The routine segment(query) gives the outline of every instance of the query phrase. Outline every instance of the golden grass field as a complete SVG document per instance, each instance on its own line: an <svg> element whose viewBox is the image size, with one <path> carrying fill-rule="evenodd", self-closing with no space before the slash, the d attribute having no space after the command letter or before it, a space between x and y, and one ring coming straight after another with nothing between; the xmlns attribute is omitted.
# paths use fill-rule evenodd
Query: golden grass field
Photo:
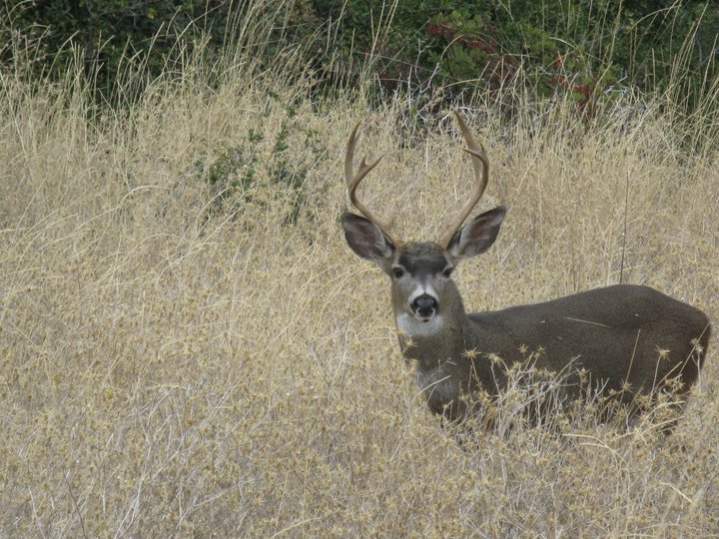
<svg viewBox="0 0 719 539"><path fill-rule="evenodd" d="M386 155L364 187L364 197L408 239L433 239L471 190L470 167L448 109L433 116L425 132L412 129L401 99L371 113L361 94L319 104L304 96L302 87L232 76L213 89L193 79L151 85L140 102L126 110L96 112L81 84L33 90L19 78L3 74L0 123L0 537L719 537L719 357L714 336L700 381L673 436L663 437L648 420L628 431L600 425L555 432L521 427L504 436L478 431L474 443L461 447L429 412L397 345L386 277L373 266L356 258L346 245L337 218L347 203L341 172L346 139L356 121L366 118L359 154ZM583 125L560 104L528 112L512 122L482 103L464 110L471 127L485 140L494 171L482 209L504 202L510 209L498 241L486 255L462 265L456 277L470 311L544 300L619 281L624 249L623 282L647 284L705 310L716 325L719 318L719 162L708 144L700 144L703 133L680 125L661 103L637 101L602 113L602 119Z"/></svg>

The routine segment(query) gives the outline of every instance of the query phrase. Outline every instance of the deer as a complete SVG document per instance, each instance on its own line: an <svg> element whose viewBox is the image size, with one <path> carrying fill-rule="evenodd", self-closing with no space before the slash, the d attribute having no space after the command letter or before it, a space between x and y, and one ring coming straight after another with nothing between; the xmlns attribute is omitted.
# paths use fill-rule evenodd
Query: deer
<svg viewBox="0 0 719 539"><path fill-rule="evenodd" d="M711 330L709 319L702 311L645 285L619 284L597 288L541 303L515 306L488 312L467 313L452 272L461 261L485 253L495 241L508 210L502 205L468 219L483 195L489 181L490 163L483 145L476 141L460 113L454 114L470 155L474 177L474 192L438 241L401 241L390 233L389 227L372 214L358 196L357 188L383 157L368 164L364 158L355 172L353 161L361 122L356 124L347 141L344 172L350 201L360 215L346 211L339 217L347 244L356 255L377 265L391 280L391 299L401 352L407 362L416 363L416 382L431 411L452 423L461 422L474 410L466 396L482 391L497 396L507 383L506 369L527 359L527 349L540 352L533 355L537 367L553 373L570 372L561 389L567 400L579 397L581 382L588 380L599 396L610 396L622 406L633 408L629 415L638 417L637 397L652 395L663 387L682 398L697 380L707 351Z"/></svg>

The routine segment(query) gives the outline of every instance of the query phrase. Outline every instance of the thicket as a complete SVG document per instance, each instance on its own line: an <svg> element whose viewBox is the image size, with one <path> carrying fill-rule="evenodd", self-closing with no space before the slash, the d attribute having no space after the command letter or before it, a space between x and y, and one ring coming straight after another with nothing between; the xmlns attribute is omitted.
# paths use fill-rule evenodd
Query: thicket
<svg viewBox="0 0 719 539"><path fill-rule="evenodd" d="M304 65L310 66L318 89L334 89L371 80L383 96L402 86L432 102L476 91L496 93L519 82L541 98L561 93L576 101L581 110L591 110L598 99L613 92L667 90L690 108L711 91L716 70L719 5L707 0L508 0L417 0L409 1L341 0L249 1L225 0L60 0L53 2L4 0L0 37L0 59L6 67L22 56L31 58L40 72L60 72L79 57L101 94L108 95L129 64L141 64L150 76L165 71L179 58L198 50L211 55L230 46L242 48L248 22L264 11L274 24L263 33L252 31L253 36L263 35L264 44L252 43L258 62L271 65L277 55L290 50L300 53Z"/></svg>

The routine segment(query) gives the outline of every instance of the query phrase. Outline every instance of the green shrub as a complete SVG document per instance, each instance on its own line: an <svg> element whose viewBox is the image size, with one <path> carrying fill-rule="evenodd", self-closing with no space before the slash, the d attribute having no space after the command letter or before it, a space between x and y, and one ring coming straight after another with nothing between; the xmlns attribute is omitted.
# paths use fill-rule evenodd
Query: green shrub
<svg viewBox="0 0 719 539"><path fill-rule="evenodd" d="M25 46L37 51L34 60L46 67L51 64L62 68L72 61L72 44L82 50L82 60L89 75L96 66L102 66L98 83L108 89L127 58L142 58L155 73L163 66L168 52L176 46L180 35L184 30L194 34L199 30L216 39L220 38L224 29L223 20L226 16L229 3L223 0L173 0L169 1L107 0L59 0L52 2L16 2L5 0L6 23L0 27L5 47L1 52L4 63L12 61L17 51L9 47L9 34L13 31L22 35ZM147 54L153 50L158 54Z"/></svg>
<svg viewBox="0 0 719 539"><path fill-rule="evenodd" d="M569 95L583 107L589 107L598 96L616 84L648 90L674 88L682 81L681 95L698 97L706 88L705 79L713 79L716 73L716 37L719 32L719 6L705 0L583 0L577 3L558 0L514 0L508 3L489 0L422 0L393 4L358 0L317 0L312 4L322 18L338 18L344 6L345 16L339 21L341 49L359 58L371 56L378 76L385 86L392 87L403 81L413 81L423 90L430 87L452 93L480 88L495 91L513 81L520 75L534 87L539 96L551 95L558 91Z"/></svg>
<svg viewBox="0 0 719 539"><path fill-rule="evenodd" d="M208 217L213 214L242 212L247 203L264 206L266 201L253 196L254 192L264 184L273 186L272 191L285 200L285 223L295 224L308 200L305 185L309 171L326 158L326 151L315 130L302 124L296 117L296 108L291 104L281 104L286 115L281 122L279 130L275 133L265 133L261 127L250 127L242 143L217 150L210 157L195 161L191 176L204 179L214 196L214 203L210 206ZM298 148L302 149L303 160L297 160ZM279 95L271 98L278 102Z"/></svg>
<svg viewBox="0 0 719 539"><path fill-rule="evenodd" d="M495 92L518 81L533 87L538 97L564 93L584 108L591 107L598 96L618 85L646 90L672 89L674 98L697 101L716 74L716 37L719 32L719 6L707 0L514 0L508 3L491 0L416 0L412 1L338 0L290 0L286 2L213 0L59 0L53 3L4 0L5 18L0 27L0 61L6 65L14 60L20 49L31 50L40 71L66 67L79 47L85 68L103 94L108 94L128 62L141 62L150 76L163 71L163 66L190 51L201 35L205 55L248 45L240 35L263 20L272 22L256 31L253 58L263 68L274 65L277 53L289 47L301 48L305 57L300 63L312 65L318 87L354 86L359 82L378 79L383 92L407 85L417 94L450 96L476 90Z"/></svg>

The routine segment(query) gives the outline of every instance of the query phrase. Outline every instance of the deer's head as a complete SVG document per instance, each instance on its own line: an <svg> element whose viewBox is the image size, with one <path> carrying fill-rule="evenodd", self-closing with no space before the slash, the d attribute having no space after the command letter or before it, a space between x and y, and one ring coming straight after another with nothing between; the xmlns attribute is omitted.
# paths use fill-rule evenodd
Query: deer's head
<svg viewBox="0 0 719 539"><path fill-rule="evenodd" d="M461 116L455 114L468 147L465 149L472 157L476 189L458 217L438 242L401 242L390 234L387 226L373 216L356 195L358 185L380 160L367 164L363 159L357 172L353 171L353 158L359 124L353 130L348 141L345 163L345 175L351 202L362 216L347 212L341 217L347 243L358 256L376 263L391 279L394 310L399 329L411 336L429 335L438 331L453 310L462 308L461 298L452 277L452 272L459 261L485 252L495 241L506 212L501 206L476 216L466 223L465 221L482 196L489 178L489 163L483 147L475 141Z"/></svg>

